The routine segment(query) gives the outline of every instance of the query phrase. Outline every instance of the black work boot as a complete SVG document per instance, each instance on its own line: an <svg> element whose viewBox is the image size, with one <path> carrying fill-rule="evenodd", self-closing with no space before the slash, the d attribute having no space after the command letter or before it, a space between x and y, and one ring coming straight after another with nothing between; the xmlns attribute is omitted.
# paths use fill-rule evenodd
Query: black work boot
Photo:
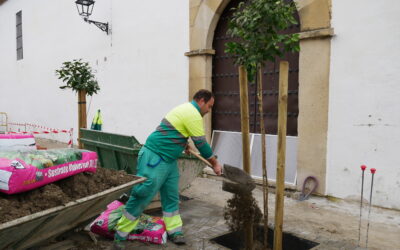
<svg viewBox="0 0 400 250"><path fill-rule="evenodd" d="M124 250L126 248L125 243L125 241L115 240L114 240L112 248L112 250Z"/></svg>
<svg viewBox="0 0 400 250"><path fill-rule="evenodd" d="M169 239L174 243L177 245L182 245L186 244L186 242L185 238L182 233L178 232L179 233L175 233L171 235L169 235Z"/></svg>

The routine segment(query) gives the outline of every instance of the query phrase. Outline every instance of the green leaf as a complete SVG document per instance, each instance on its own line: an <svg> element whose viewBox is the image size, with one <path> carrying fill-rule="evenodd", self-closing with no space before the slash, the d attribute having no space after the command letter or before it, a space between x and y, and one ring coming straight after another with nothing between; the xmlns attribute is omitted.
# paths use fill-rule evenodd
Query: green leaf
<svg viewBox="0 0 400 250"><path fill-rule="evenodd" d="M235 64L240 64L245 66L248 72L249 80L254 78L256 70L256 65L263 64L267 60L274 61L276 56L280 57L283 56L284 52L297 51L300 49L298 43L299 39L297 34L284 34L281 32L293 24L298 24L294 16L296 9L294 2L287 3L280 0L250 0L245 3L242 1L236 9L228 23L228 27L227 34L235 38L236 42L229 42L225 44L225 52L235 58Z"/></svg>
<svg viewBox="0 0 400 250"><path fill-rule="evenodd" d="M74 91L85 90L89 96L95 94L100 88L96 79L88 62L84 62L80 59L75 59L71 62L69 61L62 63L62 68L55 70L56 76L64 82L66 82L66 85L59 88L63 89L69 88Z"/></svg>

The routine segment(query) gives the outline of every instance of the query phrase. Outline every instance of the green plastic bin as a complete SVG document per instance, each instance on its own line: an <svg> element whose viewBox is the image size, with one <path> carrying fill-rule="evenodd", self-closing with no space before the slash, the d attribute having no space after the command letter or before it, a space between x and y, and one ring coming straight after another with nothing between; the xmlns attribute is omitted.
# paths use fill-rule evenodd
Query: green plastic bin
<svg viewBox="0 0 400 250"><path fill-rule="evenodd" d="M119 170L124 170L130 174L136 174L137 162L138 154L142 146L134 136L130 136L99 131L95 130L81 129L81 140L85 149L97 152L100 164L101 167ZM202 171L205 166L206 165L195 157L182 154L178 160L178 165L181 178L180 179L179 188L181 191L187 188L190 184Z"/></svg>
<svg viewBox="0 0 400 250"><path fill-rule="evenodd" d="M97 152L100 166L107 168L118 170L124 170L131 175L136 173L137 158L139 150L142 146L134 136L129 136L111 133L104 132L95 130L81 129L81 141L85 149Z"/></svg>

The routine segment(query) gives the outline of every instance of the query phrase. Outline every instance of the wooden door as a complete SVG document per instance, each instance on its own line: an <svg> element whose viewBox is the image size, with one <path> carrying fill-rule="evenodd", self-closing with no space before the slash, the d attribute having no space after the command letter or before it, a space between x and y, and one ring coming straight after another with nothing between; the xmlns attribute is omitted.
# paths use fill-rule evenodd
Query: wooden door
<svg viewBox="0 0 400 250"><path fill-rule="evenodd" d="M234 40L226 34L228 26L228 21L232 14L231 8L235 7L239 4L240 0L232 0L225 9L217 25L214 36L213 47L216 52L213 58L212 75L212 89L216 97L212 115L212 129L226 131L240 131L240 105L238 75L238 67L233 64L233 59L225 53L225 43ZM277 134L278 103L279 59L274 62L267 62L263 70L263 102L266 134ZM299 69L298 65L299 59L299 53L288 53L281 59L289 61L289 67L288 116L287 135L297 136L298 98L298 75ZM250 83L248 91L249 95L250 129L250 133L260 133L257 94L257 87L255 83ZM293 33L300 32L300 25L289 27L284 33ZM299 23L298 16L296 12L296 17Z"/></svg>

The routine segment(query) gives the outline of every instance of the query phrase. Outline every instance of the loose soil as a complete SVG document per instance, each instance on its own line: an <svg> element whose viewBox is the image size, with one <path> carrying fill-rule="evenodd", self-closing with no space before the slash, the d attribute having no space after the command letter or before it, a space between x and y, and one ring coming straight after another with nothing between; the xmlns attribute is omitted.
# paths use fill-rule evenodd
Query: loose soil
<svg viewBox="0 0 400 250"><path fill-rule="evenodd" d="M28 215L54 207L66 204L71 201L95 194L108 189L134 180L135 176L129 175L123 171L119 171L98 167L95 173L84 172L67 178L24 193L8 195L9 194L0 193L0 224Z"/></svg>
<svg viewBox="0 0 400 250"><path fill-rule="evenodd" d="M246 227L252 220L253 232L257 232L257 226L261 222L262 214L257 202L250 192L246 194L234 194L233 197L227 200L227 204L224 208L224 218L231 231L236 232L240 231L245 233ZM265 249L262 243L256 240L256 235L253 235L253 246L256 250L260 249ZM244 235L242 235L244 241Z"/></svg>
<svg viewBox="0 0 400 250"><path fill-rule="evenodd" d="M257 204L256 200L254 198L251 193L246 195L234 194L232 198L227 201L227 205L224 208L224 218L231 231L241 231L245 229L245 226L248 222L253 221L253 225L257 225L261 222L262 215L261 211Z"/></svg>
<svg viewBox="0 0 400 250"><path fill-rule="evenodd" d="M235 167L226 166L225 164L224 169L225 176L227 180L223 180L222 189L233 194L232 198L227 200L227 204L224 208L224 218L226 223L232 232L247 232L246 235L242 234L239 237L246 242L244 247L248 247L247 237L249 232L252 231L253 245L253 249L265 249L259 241L258 243L256 235L257 228L262 218L262 214L257 202L253 196L252 191L256 186L251 177Z"/></svg>

